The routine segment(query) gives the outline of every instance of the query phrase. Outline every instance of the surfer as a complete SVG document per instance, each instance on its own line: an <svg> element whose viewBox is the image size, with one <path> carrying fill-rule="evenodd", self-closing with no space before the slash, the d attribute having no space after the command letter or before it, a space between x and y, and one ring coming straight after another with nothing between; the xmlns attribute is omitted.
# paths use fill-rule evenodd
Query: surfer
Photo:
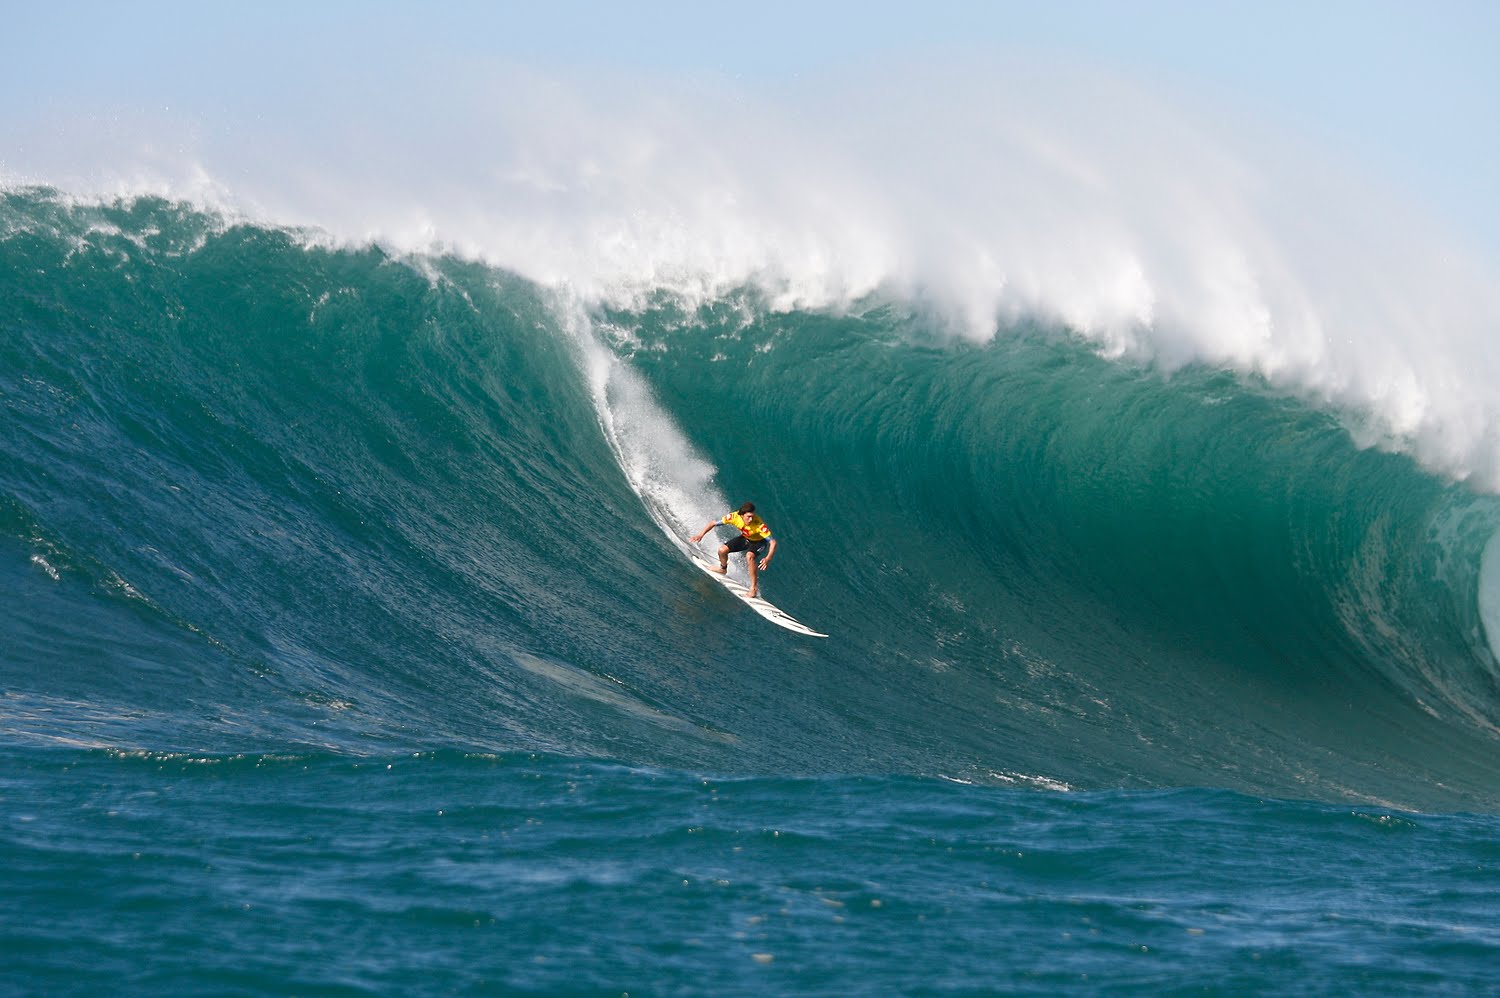
<svg viewBox="0 0 1500 998"><path fill-rule="evenodd" d="M690 540L696 545L716 526L727 525L735 527L741 534L719 547L718 556L719 562L718 573L727 575L728 559L731 552L745 551L749 578L749 597L754 598L758 595L757 575L759 571L766 570L773 555L777 544L768 525L756 515L754 503L746 501L736 511L730 512L717 521L712 521ZM762 556L758 566L756 558Z"/></svg>

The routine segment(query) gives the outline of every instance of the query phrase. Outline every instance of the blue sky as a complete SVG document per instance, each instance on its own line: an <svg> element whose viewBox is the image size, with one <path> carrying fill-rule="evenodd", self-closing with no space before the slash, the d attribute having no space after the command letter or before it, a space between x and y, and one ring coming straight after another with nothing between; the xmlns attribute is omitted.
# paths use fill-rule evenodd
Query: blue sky
<svg viewBox="0 0 1500 998"><path fill-rule="evenodd" d="M505 3L273 2L239 5L171 2L7 4L0 58L0 162L6 158L5 126L58 100L75 106L185 102L244 106L258 88L296 89L302 81L358 79L415 61L436 67L453 58L523 65L565 73L595 71L731 81L754 92L899 58L1002 59L1014 54L1105 66L1182 99L1235 108L1343 156L1482 249L1490 260L1500 259L1500 6L1487 0L1262 2L1214 2L904 3L874 2L725 4Z"/></svg>

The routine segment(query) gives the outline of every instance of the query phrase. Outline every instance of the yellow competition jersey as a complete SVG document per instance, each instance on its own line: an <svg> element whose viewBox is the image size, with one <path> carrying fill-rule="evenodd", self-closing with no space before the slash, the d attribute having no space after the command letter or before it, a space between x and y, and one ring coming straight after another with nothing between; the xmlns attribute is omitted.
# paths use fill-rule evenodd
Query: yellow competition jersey
<svg viewBox="0 0 1500 998"><path fill-rule="evenodd" d="M771 538L771 530L768 525L754 514L743 515L737 512L733 512L723 517L721 523L733 526L748 540L754 542Z"/></svg>

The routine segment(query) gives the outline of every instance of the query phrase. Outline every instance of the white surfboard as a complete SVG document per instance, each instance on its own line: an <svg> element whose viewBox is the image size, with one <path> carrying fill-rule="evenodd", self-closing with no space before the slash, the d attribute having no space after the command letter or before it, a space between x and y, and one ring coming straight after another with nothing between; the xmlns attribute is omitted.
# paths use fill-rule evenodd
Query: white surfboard
<svg viewBox="0 0 1500 998"><path fill-rule="evenodd" d="M740 599L755 612L769 621L793 632L813 637L828 637L828 635L814 630L803 624L759 596L751 597L747 585L728 575L719 573L716 562L706 561L694 552L691 557L694 564L721 584Z"/></svg>

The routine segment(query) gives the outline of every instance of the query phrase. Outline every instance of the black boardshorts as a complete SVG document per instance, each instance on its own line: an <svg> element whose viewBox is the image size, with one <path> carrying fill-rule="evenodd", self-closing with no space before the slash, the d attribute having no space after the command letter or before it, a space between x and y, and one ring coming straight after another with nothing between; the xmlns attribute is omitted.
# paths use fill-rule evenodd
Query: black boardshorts
<svg viewBox="0 0 1500 998"><path fill-rule="evenodd" d="M763 557L769 546L769 539L762 539L753 543L742 535L737 535L726 542L726 546L729 552L734 553L748 550L757 557Z"/></svg>

